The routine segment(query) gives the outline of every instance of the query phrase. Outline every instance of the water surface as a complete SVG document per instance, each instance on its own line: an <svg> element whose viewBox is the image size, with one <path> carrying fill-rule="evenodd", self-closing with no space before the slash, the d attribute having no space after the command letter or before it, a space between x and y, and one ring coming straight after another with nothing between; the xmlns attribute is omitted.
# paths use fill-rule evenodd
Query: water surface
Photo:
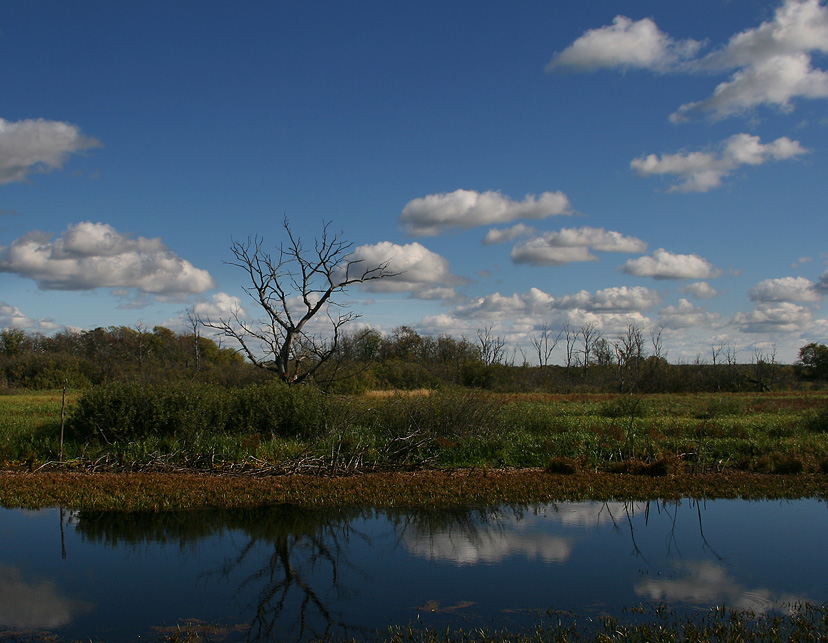
<svg viewBox="0 0 828 643"><path fill-rule="evenodd" d="M161 628L186 622L222 625L214 640L301 640L323 635L362 637L393 624L519 627L559 611L591 616L622 613L623 608L653 602L688 611L723 605L766 613L795 603L828 601L828 563L823 554L828 527L828 511L821 500L683 502L617 503L575 503L443 510L305 509L283 506L253 510L146 513L0 510L0 631L52 633L60 637L126 641L158 634Z"/></svg>

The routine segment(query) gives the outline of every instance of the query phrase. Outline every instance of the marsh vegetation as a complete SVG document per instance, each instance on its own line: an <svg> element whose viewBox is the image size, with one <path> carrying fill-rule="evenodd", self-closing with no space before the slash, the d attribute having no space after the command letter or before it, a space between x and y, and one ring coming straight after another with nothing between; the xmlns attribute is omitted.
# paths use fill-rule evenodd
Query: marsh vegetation
<svg viewBox="0 0 828 643"><path fill-rule="evenodd" d="M666 395L586 395L504 394L458 389L372 395L333 395L310 386L292 387L276 382L237 388L186 382L161 385L118 382L69 394L65 426L64 465L87 470L184 470L326 474L442 468L546 468L550 473L605 472L662 476L676 473L703 474L730 471L784 474L821 474L828 470L828 394L820 392ZM59 456L62 394L48 391L5 395L0 398L0 466L33 469L56 466Z"/></svg>

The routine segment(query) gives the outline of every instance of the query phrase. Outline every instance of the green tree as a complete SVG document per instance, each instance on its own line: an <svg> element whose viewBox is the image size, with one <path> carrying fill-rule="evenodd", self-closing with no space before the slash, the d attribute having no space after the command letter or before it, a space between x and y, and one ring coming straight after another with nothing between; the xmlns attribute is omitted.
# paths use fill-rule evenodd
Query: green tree
<svg viewBox="0 0 828 643"><path fill-rule="evenodd" d="M803 375L809 379L828 380L828 346L812 342L802 347L799 352L799 358L798 363L802 368Z"/></svg>

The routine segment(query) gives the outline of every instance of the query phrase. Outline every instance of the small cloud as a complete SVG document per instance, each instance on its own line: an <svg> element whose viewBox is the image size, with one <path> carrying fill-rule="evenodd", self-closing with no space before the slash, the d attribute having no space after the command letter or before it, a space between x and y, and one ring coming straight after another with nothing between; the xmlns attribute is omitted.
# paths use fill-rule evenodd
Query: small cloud
<svg viewBox="0 0 828 643"><path fill-rule="evenodd" d="M691 283L680 289L680 292L691 295L700 299L711 299L716 297L719 293L706 281Z"/></svg>
<svg viewBox="0 0 828 643"><path fill-rule="evenodd" d="M483 245L500 244L511 241L520 236L529 236L536 233L535 228L520 223L506 229L497 229L493 228L488 231L483 241Z"/></svg>
<svg viewBox="0 0 828 643"><path fill-rule="evenodd" d="M450 193L434 194L415 199L407 203L399 217L399 224L408 229L408 233L413 236L435 236L453 228L471 228L475 226L508 223L521 219L541 219L551 216L572 214L569 198L563 192L545 192L538 196L528 195L521 201L515 201L499 192L491 191L480 193L475 191L458 189Z"/></svg>
<svg viewBox="0 0 828 643"><path fill-rule="evenodd" d="M647 256L628 261L620 268L625 273L642 277L652 277L658 279L705 279L717 277L720 273L710 262L695 254L688 255L671 253L662 248L655 251L652 256Z"/></svg>
<svg viewBox="0 0 828 643"><path fill-rule="evenodd" d="M647 69L659 72L666 72L685 60L693 57L702 44L694 40L675 41L659 29L650 17L635 21L618 14L610 25L587 31L565 50L556 54L546 67L547 72L562 70L593 71L603 68L636 69Z"/></svg>
<svg viewBox="0 0 828 643"><path fill-rule="evenodd" d="M223 292L219 292L212 295L210 299L196 302L192 307L192 312L198 317L205 319L216 319L227 318L237 313L242 318L246 316L246 312L242 306L241 301L238 297Z"/></svg>
<svg viewBox="0 0 828 643"><path fill-rule="evenodd" d="M660 319L660 324L663 328L673 329L689 328L714 325L720 319L720 315L709 312L702 308L696 306L684 298L680 298L678 305L672 306L666 306L659 311Z"/></svg>
<svg viewBox="0 0 828 643"><path fill-rule="evenodd" d="M353 261L363 261L369 266L388 263L388 271L399 274L362 284L363 289L372 292L409 292L412 297L423 299L451 299L457 296L453 286L465 283L464 279L452 273L448 261L440 255L429 250L417 242L401 245L386 241L375 244L357 247L349 259Z"/></svg>
<svg viewBox="0 0 828 643"><path fill-rule="evenodd" d="M30 119L13 122L0 118L0 184L24 181L30 173L45 173L61 168L69 156L102 145L98 140L83 135L77 126L63 122L40 119Z"/></svg>
<svg viewBox="0 0 828 643"><path fill-rule="evenodd" d="M759 137L742 133L732 136L723 142L719 153L705 152L696 152L658 155L654 154L634 159L629 166L640 176L647 177L654 175L672 175L678 177L679 181L670 187L668 191L693 192L705 192L721 185L723 179L743 165L760 165L767 162L790 159L810 152L797 141L782 136L769 144L762 144Z"/></svg>
<svg viewBox="0 0 828 643"><path fill-rule="evenodd" d="M13 328L33 332L48 333L60 329L59 325L55 323L50 319L44 319L36 320L26 315L16 306L11 305L3 301L0 301L0 328Z"/></svg>

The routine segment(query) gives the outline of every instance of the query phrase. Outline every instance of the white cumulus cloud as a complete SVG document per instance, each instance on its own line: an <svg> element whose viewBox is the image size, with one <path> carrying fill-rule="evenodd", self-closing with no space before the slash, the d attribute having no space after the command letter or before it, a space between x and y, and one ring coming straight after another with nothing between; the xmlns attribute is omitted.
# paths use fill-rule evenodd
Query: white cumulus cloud
<svg viewBox="0 0 828 643"><path fill-rule="evenodd" d="M660 325L665 328L672 329L691 328L705 326L709 327L719 321L720 315L715 313L711 313L704 309L696 306L684 298L680 298L677 305L666 306L659 311L660 321Z"/></svg>
<svg viewBox="0 0 828 643"><path fill-rule="evenodd" d="M562 192L545 192L539 195L528 195L521 201L515 201L497 191L478 192L470 190L459 189L452 192L429 195L409 201L399 216L399 223L413 236L435 236L453 228L471 228L476 226L508 223L521 219L542 219L550 216L571 214L571 207L568 197Z"/></svg>
<svg viewBox="0 0 828 643"><path fill-rule="evenodd" d="M30 119L18 121L10 121L0 118L0 185L24 180L31 172L48 172L56 169L60 169L68 156L91 148L100 146L100 142L81 133L77 126L63 122L40 119Z"/></svg>
<svg viewBox="0 0 828 643"><path fill-rule="evenodd" d="M587 31L570 46L556 55L546 67L547 71L565 70L590 71L601 68L630 69L647 69L654 72L709 73L731 73L730 77L717 85L709 98L681 105L669 118L676 124L699 114L709 114L715 120L741 114L763 105L777 107L784 111L791 111L796 98L828 99L828 73L814 65L813 54L828 53L828 9L818 0L784 0L776 9L772 19L733 35L726 44L705 55L700 55L702 44L695 40L676 40L660 30L652 19L632 20L624 16L617 16L612 24Z"/></svg>
<svg viewBox="0 0 828 643"><path fill-rule="evenodd" d="M733 322L741 327L746 332L797 332L802 330L813 320L813 313L809 308L792 302L766 302L759 302L753 311L746 313L738 313L733 317Z"/></svg>
<svg viewBox="0 0 828 643"><path fill-rule="evenodd" d="M751 288L749 292L750 298L755 301L765 301L812 302L819 301L822 296L817 290L814 283L803 277L783 277L785 278L768 279L761 281Z"/></svg>
<svg viewBox="0 0 828 643"><path fill-rule="evenodd" d="M770 161L784 160L794 158L808 152L799 142L783 136L770 143L762 144L758 136L741 133L724 140L720 152L695 152L658 155L654 154L634 159L630 165L640 176L647 177L654 175L672 175L680 179L668 189L669 191L704 192L721 185L722 179L743 165L760 165Z"/></svg>
<svg viewBox="0 0 828 643"><path fill-rule="evenodd" d="M11 305L3 301L0 301L0 328L14 328L34 332L48 333L59 329L61 327L49 319L36 320L26 315L16 306Z"/></svg>
<svg viewBox="0 0 828 643"><path fill-rule="evenodd" d="M695 55L702 43L693 40L675 41L660 30L652 19L646 18L636 21L618 14L614 19L612 24L600 28L588 30L571 45L561 52L556 54L546 67L547 72L569 69L579 71L591 71L603 68L635 68L666 71L677 64Z"/></svg>
<svg viewBox="0 0 828 643"><path fill-rule="evenodd" d="M510 296L504 296L498 292L482 297L472 299L469 303L455 308L453 312L454 316L461 318L513 320L519 315L522 319L531 317L548 315L555 298L534 286L522 294L515 293Z"/></svg>
<svg viewBox="0 0 828 643"><path fill-rule="evenodd" d="M589 251L637 253L644 252L647 246L642 240L624 235L615 231L608 231L602 228L583 227L579 228L564 228L560 231L548 232L519 244L514 247L511 254L513 261L518 264L527 263L538 266L557 266L574 262L593 261L598 259Z"/></svg>
<svg viewBox="0 0 828 643"><path fill-rule="evenodd" d="M483 241L483 245L501 244L513 240L518 237L523 236L529 236L536 233L535 228L519 223L509 228L503 229L492 228L486 234Z"/></svg>
<svg viewBox="0 0 828 643"><path fill-rule="evenodd" d="M627 261L620 269L624 272L635 276L652 277L658 279L706 279L718 276L719 272L710 262L696 254L675 254L661 248L653 252L652 256L646 256Z"/></svg>
<svg viewBox="0 0 828 643"><path fill-rule="evenodd" d="M718 119L741 113L763 104L776 106L786 110L792 109L792 100L798 97L809 98L828 98L828 73L813 66L811 52L828 53L828 10L817 0L785 0L776 10L772 19L753 29L749 29L734 35L724 47L709 54L695 63L695 69L703 71L735 70L730 79L718 85L709 99L683 105L670 117L677 123L697 113L710 113Z"/></svg>
<svg viewBox="0 0 828 643"><path fill-rule="evenodd" d="M379 280L369 281L362 285L364 289L374 292L409 292L414 297L422 299L449 299L457 296L453 286L465 282L462 278L452 273L447 259L416 242L403 245L386 241L375 244L359 246L354 251L349 259L353 261L364 261L366 266L378 265L388 262L388 271L399 274Z"/></svg>
<svg viewBox="0 0 828 643"><path fill-rule="evenodd" d="M223 292L212 294L210 300L196 302L192 308L193 313L197 316L203 319L225 319L232 315L237 314L242 318L246 316L246 312L242 306L240 298Z"/></svg>
<svg viewBox="0 0 828 643"><path fill-rule="evenodd" d="M168 249L159 238L129 237L118 232L112 226L102 223L82 222L77 224L71 224L56 239L43 232L32 232L15 240L8 246L0 248L0 272L9 272L35 280L40 288L46 290L88 290L100 287L133 288L145 293L163 295L200 293L215 287L215 283L208 271L197 268Z"/></svg>
<svg viewBox="0 0 828 643"><path fill-rule="evenodd" d="M553 307L563 309L580 309L593 312L611 312L618 313L628 311L639 311L648 309L660 304L662 300L661 295L656 291L642 286L632 287L623 286L601 289L593 293L583 290L578 293L563 296L554 301Z"/></svg>
<svg viewBox="0 0 828 643"><path fill-rule="evenodd" d="M695 282L680 289L680 292L691 295L700 299L711 299L716 297L719 293L706 281L702 281L698 282Z"/></svg>

